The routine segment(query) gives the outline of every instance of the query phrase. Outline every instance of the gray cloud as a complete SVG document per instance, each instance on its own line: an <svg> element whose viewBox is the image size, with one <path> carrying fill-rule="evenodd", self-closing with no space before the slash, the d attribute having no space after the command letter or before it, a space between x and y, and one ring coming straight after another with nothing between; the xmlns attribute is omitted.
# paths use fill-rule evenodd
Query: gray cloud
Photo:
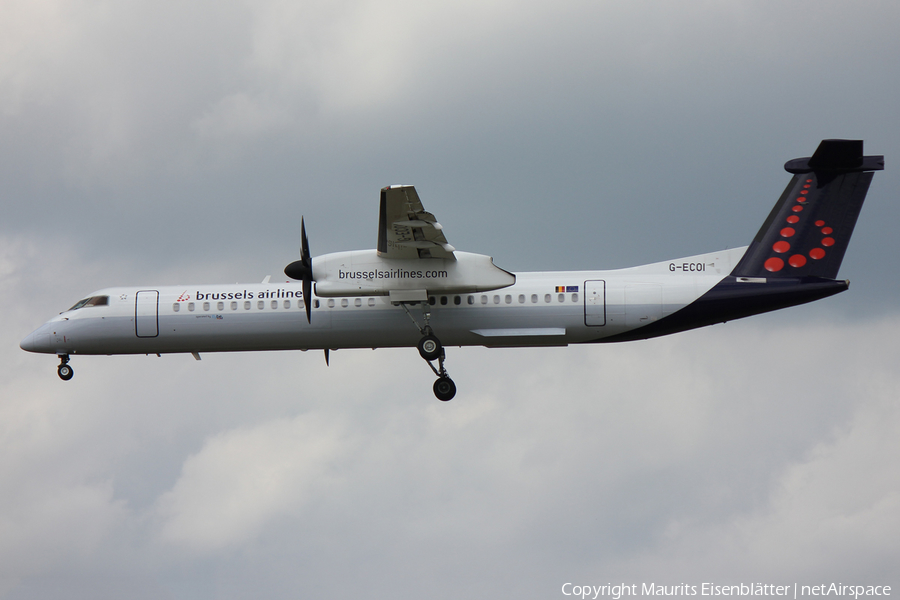
<svg viewBox="0 0 900 600"><path fill-rule="evenodd" d="M296 244L296 223L301 212L316 227L318 252L371 245L377 188L396 181L416 183L464 248L496 254L512 269L568 267L623 266L746 243L784 185L783 161L812 151L821 137L863 137L871 151L891 155L895 117L886 109L898 96L893 63L892 4L872 4L865 12L841 5L801 4L791 8L739 3L672 7L586 3L563 9L500 3L437 9L391 4L258 4L173 11L155 4L10 18L8 29L30 31L0 85L6 117L1 124L7 139L3 187L12 200L6 226L15 232L42 223L59 231L60 244L99 245L114 243L148 269L141 247L161 234L178 240L177 248L161 245L159 256L175 263L185 251L211 261L226 240L232 253L280 264ZM894 183L890 171L877 178L872 200ZM642 215L651 215L656 226L643 237ZM498 224L522 234L496 239ZM868 224L870 235L888 235L873 223ZM549 238L555 243L538 245L522 241ZM335 218L351 207L355 219Z"/></svg>

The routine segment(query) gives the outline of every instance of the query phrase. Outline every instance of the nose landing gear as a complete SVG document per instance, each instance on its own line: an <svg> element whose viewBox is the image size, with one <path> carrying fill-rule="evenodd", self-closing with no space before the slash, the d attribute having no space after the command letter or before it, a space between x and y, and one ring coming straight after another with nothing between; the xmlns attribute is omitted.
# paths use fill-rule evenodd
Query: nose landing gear
<svg viewBox="0 0 900 600"><path fill-rule="evenodd" d="M418 351L438 378L433 385L433 392L440 401L449 401L456 395L456 385L449 376L444 366L444 361L446 357L444 349L440 341L435 335L429 324L430 315L427 303L423 303L423 309L424 327L420 326L407 307L406 303L400 303L423 336L417 344ZM438 369L433 364L434 360L438 360Z"/></svg>
<svg viewBox="0 0 900 600"><path fill-rule="evenodd" d="M74 371L71 366L68 365L69 357L66 353L62 355L59 355L60 360L60 364L57 369L58 375L63 381L67 381L71 379L74 375Z"/></svg>

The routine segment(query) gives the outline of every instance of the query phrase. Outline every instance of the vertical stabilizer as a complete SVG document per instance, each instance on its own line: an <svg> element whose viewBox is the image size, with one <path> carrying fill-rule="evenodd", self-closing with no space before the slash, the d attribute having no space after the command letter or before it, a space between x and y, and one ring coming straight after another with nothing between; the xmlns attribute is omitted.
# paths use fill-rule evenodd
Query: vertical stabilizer
<svg viewBox="0 0 900 600"><path fill-rule="evenodd" d="M812 277L835 279L837 274L875 170L884 169L884 156L864 156L862 140L823 140L812 157L787 161L785 168L793 177L741 260L730 275L737 277L793 278Z"/></svg>

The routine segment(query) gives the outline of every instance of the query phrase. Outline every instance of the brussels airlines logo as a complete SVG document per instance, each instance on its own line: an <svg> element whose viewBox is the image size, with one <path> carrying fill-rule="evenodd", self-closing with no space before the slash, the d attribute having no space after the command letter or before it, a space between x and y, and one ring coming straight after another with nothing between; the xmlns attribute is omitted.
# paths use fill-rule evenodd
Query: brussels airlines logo
<svg viewBox="0 0 900 600"><path fill-rule="evenodd" d="M279 299L302 298L302 290L289 290L282 288L278 288L255 292L246 290L225 292L211 292L205 293L198 290L195 295L196 301L211 300L239 300L262 299ZM189 300L191 295L186 293L181 295Z"/></svg>
<svg viewBox="0 0 900 600"><path fill-rule="evenodd" d="M177 302L181 302L188 301L191 299L191 295L185 290L177 299Z"/></svg>
<svg viewBox="0 0 900 600"><path fill-rule="evenodd" d="M339 268L338 273L338 279L361 279L365 280L382 279L439 279L448 277L448 272L444 270L410 270L398 269L382 270L352 271L345 271Z"/></svg>

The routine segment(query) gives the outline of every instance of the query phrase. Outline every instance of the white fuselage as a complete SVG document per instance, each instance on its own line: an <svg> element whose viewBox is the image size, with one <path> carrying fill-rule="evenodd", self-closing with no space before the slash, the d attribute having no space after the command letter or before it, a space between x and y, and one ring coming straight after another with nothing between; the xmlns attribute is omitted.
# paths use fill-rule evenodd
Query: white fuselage
<svg viewBox="0 0 900 600"><path fill-rule="evenodd" d="M409 316L422 324L425 308L429 312L430 324L444 346L547 346L594 342L648 325L687 306L712 288L731 272L746 249L740 248L619 270L516 273L514 285L488 292L431 295L429 303L407 304L409 312L386 296L314 297L310 324L307 320L300 283L155 286L109 288L96 292L91 296L108 296L108 304L65 311L32 333L21 344L24 350L58 354L132 354L309 349L368 348L415 346L421 335Z"/></svg>

